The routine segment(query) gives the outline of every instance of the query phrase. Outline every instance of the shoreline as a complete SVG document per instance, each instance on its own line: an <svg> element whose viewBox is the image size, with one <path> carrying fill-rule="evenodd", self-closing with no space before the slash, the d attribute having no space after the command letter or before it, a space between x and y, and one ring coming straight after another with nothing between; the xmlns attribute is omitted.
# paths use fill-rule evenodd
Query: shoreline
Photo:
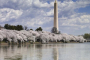
<svg viewBox="0 0 90 60"><path fill-rule="evenodd" d="M21 44L17 43L19 44L14 43L8 44L10 43L2 42L1 41L0 46L2 46L6 45L4 46L9 45L23 45L36 44L64 44L64 42L51 42L47 43L35 42L31 42L19 43ZM79 42L65 42L68 43L81 43Z"/></svg>

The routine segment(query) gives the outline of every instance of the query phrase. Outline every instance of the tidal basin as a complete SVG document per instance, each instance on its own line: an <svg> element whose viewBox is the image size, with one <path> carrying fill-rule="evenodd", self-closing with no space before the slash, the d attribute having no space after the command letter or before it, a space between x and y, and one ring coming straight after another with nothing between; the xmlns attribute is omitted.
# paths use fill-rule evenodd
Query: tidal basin
<svg viewBox="0 0 90 60"><path fill-rule="evenodd" d="M0 46L0 60L90 60L90 43L62 43L58 44L36 44L22 45L12 45L6 46L4 45Z"/></svg>

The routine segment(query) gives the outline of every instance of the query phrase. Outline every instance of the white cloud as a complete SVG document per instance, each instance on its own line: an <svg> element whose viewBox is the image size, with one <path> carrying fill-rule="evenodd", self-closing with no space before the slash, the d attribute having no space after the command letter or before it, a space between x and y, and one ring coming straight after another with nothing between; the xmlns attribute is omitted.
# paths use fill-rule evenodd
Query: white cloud
<svg viewBox="0 0 90 60"><path fill-rule="evenodd" d="M0 22L3 22L8 21L12 19L16 19L20 16L21 16L23 12L21 10L17 10L6 8L2 8L4 9L0 9Z"/></svg>
<svg viewBox="0 0 90 60"><path fill-rule="evenodd" d="M45 16L50 16L54 15L54 9L51 9L48 13L47 11Z"/></svg>
<svg viewBox="0 0 90 60"><path fill-rule="evenodd" d="M48 22L52 21L53 18L45 17L43 17L39 18L41 17L36 17L30 20L29 21L30 18L26 20L28 21L22 20L24 21L20 23L24 24L26 21L26 25L30 26L28 27L32 26L36 27L37 26L41 26L46 23L50 23Z"/></svg>
<svg viewBox="0 0 90 60"><path fill-rule="evenodd" d="M82 1L75 1L77 2L71 1L65 1L62 3L63 2L58 2L58 6L62 9L62 8L65 9L75 9L88 6L90 4L90 0L86 0Z"/></svg>
<svg viewBox="0 0 90 60"><path fill-rule="evenodd" d="M43 3L38 0L34 0L33 3L35 6L40 7L48 7L49 5L47 2Z"/></svg>
<svg viewBox="0 0 90 60"><path fill-rule="evenodd" d="M68 19L68 18L65 20L63 20L61 25L64 26L72 27L71 26L74 28L74 27L81 28L81 29L84 28L89 27L88 23L89 25L90 23L90 15L84 15L78 16L77 14L77 18L74 14L72 18L72 15L71 18Z"/></svg>

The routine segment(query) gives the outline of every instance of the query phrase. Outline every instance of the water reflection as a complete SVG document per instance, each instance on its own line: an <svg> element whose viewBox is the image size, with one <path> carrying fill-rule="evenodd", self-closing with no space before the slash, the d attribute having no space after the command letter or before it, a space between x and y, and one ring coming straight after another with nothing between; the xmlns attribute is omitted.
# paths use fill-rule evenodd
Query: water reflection
<svg viewBox="0 0 90 60"><path fill-rule="evenodd" d="M56 48L53 48L53 56L54 60L58 60L59 55L58 54L58 49L56 45Z"/></svg>
<svg viewBox="0 0 90 60"><path fill-rule="evenodd" d="M89 59L90 54L87 53L90 53L89 49L90 51L90 44L86 43L88 44L37 44L23 45L19 45L5 46L0 46L0 60L89 60L90 58Z"/></svg>
<svg viewBox="0 0 90 60"><path fill-rule="evenodd" d="M3 59L5 60L22 60L22 56L21 55L17 55L12 57L7 57L7 56Z"/></svg>

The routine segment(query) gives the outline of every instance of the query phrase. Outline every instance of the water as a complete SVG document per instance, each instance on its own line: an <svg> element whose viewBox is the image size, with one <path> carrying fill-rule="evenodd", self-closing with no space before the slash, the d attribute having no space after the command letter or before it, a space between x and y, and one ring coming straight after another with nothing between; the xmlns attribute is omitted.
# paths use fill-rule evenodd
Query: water
<svg viewBox="0 0 90 60"><path fill-rule="evenodd" d="M90 43L69 43L63 44L64 43L60 44L39 44L41 45L37 44L25 45L17 46L19 45L9 46L0 46L0 60L90 60Z"/></svg>

